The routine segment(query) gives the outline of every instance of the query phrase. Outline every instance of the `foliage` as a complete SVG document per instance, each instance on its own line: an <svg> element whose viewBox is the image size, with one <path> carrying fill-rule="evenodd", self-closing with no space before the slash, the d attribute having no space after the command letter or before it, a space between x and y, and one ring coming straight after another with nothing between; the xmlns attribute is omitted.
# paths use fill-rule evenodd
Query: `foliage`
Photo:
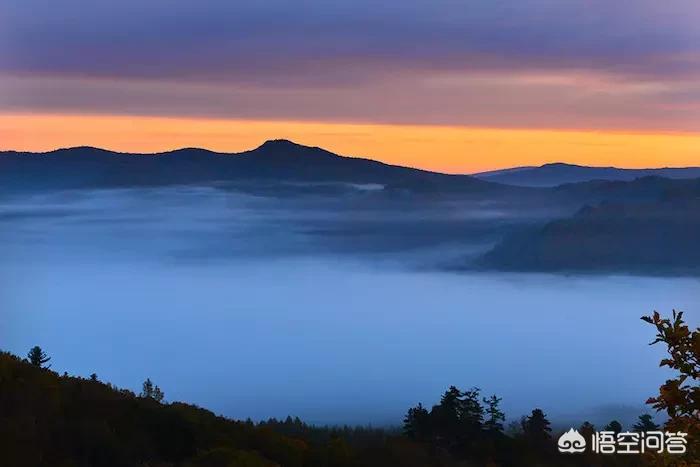
<svg viewBox="0 0 700 467"><path fill-rule="evenodd" d="M536 407L532 412L523 422L523 431L526 437L536 443L541 443L551 439L551 424L542 410Z"/></svg>
<svg viewBox="0 0 700 467"><path fill-rule="evenodd" d="M633 427L633 431L638 432L658 431L660 427L653 421L652 415L648 414L644 414L639 416L639 420Z"/></svg>
<svg viewBox="0 0 700 467"><path fill-rule="evenodd" d="M32 348L26 361L7 353L0 352L0 451L3 465L18 467L248 467L373 467L542 466L698 466L698 330L691 332L679 313L674 312L673 319L663 319L656 313L644 320L656 326L658 333L653 343L664 342L670 355L660 363L678 372L676 377L662 385L659 396L648 400L658 410L665 410L669 417L665 431L688 431L688 455L683 459L667 456L604 456L590 451L580 456L559 454L555 446L560 432L553 435L550 422L542 409L536 408L528 416L510 424L507 434L502 430L506 419L498 396L482 398L478 387L463 391L451 385L429 411L421 403L409 409L404 419L403 433L369 427L318 427L305 424L299 418L273 419L258 423L230 420L195 406L177 402L165 403L163 391L149 378L144 381L140 395L99 381L95 372L87 379L58 374L43 366L51 359L39 346ZM655 431L659 429L649 414L643 414L634 426L636 431ZM586 421L578 430L588 440L596 430L594 426ZM613 419L603 430L621 433L622 425Z"/></svg>
<svg viewBox="0 0 700 467"><path fill-rule="evenodd" d="M51 357L48 357L46 353L38 346L34 346L36 347L31 348L27 355L28 360L34 366L42 368L47 362L51 360ZM46 368L50 368L50 364L49 366Z"/></svg>
<svg viewBox="0 0 700 467"><path fill-rule="evenodd" d="M616 420L613 420L604 427L604 431L608 431L616 433L616 434L622 432L623 428L620 422Z"/></svg>
<svg viewBox="0 0 700 467"><path fill-rule="evenodd" d="M404 419L403 428L403 434L412 439L422 441L429 439L431 432L431 426L430 413L420 403L416 406L409 409Z"/></svg>
<svg viewBox="0 0 700 467"><path fill-rule="evenodd" d="M687 460L700 463L700 426L700 327L692 331L683 319L683 313L673 310L671 319L663 318L655 310L651 316L644 316L640 319L655 326L657 332L655 340L649 345L660 343L666 344L668 357L661 360L660 365L670 368L676 372L675 377L666 381L660 388L659 396L648 398L647 403L652 405L658 411L665 411L669 418L665 426L666 431L687 433L690 441L687 456Z"/></svg>
<svg viewBox="0 0 700 467"><path fill-rule="evenodd" d="M66 376L35 366L8 353L0 352L0 464L14 467L55 466L90 467L126 467L259 466L320 467L345 466L352 452L337 441L329 447L324 445L314 446L301 439L285 436L265 427L226 419L196 406L180 403L161 404L151 397L136 397L133 392L90 379Z"/></svg>
<svg viewBox="0 0 700 467"><path fill-rule="evenodd" d="M486 405L486 413L488 416L484 424L484 428L488 431L495 432L503 432L503 424L505 420L505 416L504 412L500 410L500 403L502 399L497 397L496 395L492 395L489 399L484 398L483 400Z"/></svg>
<svg viewBox="0 0 700 467"><path fill-rule="evenodd" d="M139 397L151 399L159 403L163 401L164 397L164 392L148 378L144 382L142 386L142 391Z"/></svg>

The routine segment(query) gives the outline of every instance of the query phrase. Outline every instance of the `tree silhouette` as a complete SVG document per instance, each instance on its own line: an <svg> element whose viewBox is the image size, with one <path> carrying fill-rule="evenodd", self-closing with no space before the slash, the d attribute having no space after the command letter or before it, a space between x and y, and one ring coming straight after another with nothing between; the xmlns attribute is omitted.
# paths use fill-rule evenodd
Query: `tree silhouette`
<svg viewBox="0 0 700 467"><path fill-rule="evenodd" d="M144 382L142 386L142 392L140 393L140 397L155 400L156 402L160 402L164 399L164 395L163 391L148 378Z"/></svg>
<svg viewBox="0 0 700 467"><path fill-rule="evenodd" d="M450 444L453 444L459 433L461 406L461 391L454 386L450 386L448 390L442 396L439 404L433 407L430 414L431 424L435 429L436 435L445 440Z"/></svg>
<svg viewBox="0 0 700 467"><path fill-rule="evenodd" d="M159 403L163 401L164 397L164 392L156 385L154 388L153 396L152 398Z"/></svg>
<svg viewBox="0 0 700 467"><path fill-rule="evenodd" d="M523 432L527 437L536 442L540 442L548 440L550 438L551 428L551 424L542 410L536 407L532 412L523 422Z"/></svg>
<svg viewBox="0 0 700 467"><path fill-rule="evenodd" d="M43 368L46 363L51 360L51 357L48 357L46 353L39 346L35 346L31 348L27 355L29 362L33 365L37 367ZM50 365L46 367L46 368L50 368Z"/></svg>
<svg viewBox="0 0 700 467"><path fill-rule="evenodd" d="M417 406L409 409L404 419L403 430L404 434L410 438L417 440L424 440L428 438L430 431L430 415L420 402Z"/></svg>
<svg viewBox="0 0 700 467"><path fill-rule="evenodd" d="M586 452L592 452L590 441L593 437L596 431L594 425L587 421L585 421L578 429L579 432L587 442L587 447Z"/></svg>
<svg viewBox="0 0 700 467"><path fill-rule="evenodd" d="M683 319L683 312L673 311L671 319L663 319L655 310L651 316L643 316L641 319L655 326L657 332L655 340L649 344L664 343L667 347L668 358L661 359L660 366L665 366L677 372L676 377L665 382L660 388L659 395L648 399L647 403L652 405L657 411L665 411L669 418L665 425L666 430L686 432L689 439L700 439L700 328L691 331ZM700 448L696 443L688 449L686 458L700 463Z"/></svg>
<svg viewBox="0 0 700 467"><path fill-rule="evenodd" d="M467 435L472 436L477 434L481 431L484 418L484 409L480 402L480 392L479 388L473 388L462 393L462 397L460 400L459 413L460 423Z"/></svg>
<svg viewBox="0 0 700 467"><path fill-rule="evenodd" d="M459 416L461 401L460 399L462 394L458 388L454 386L450 386L446 392L442 396L439 405L447 412L456 419L460 417Z"/></svg>
<svg viewBox="0 0 700 467"><path fill-rule="evenodd" d="M639 417L639 422L633 426L633 430L636 432L659 431L660 426L654 423L651 414L644 414Z"/></svg>
<svg viewBox="0 0 700 467"><path fill-rule="evenodd" d="M500 410L500 403L502 399L497 397L496 395L492 395L489 399L485 398L483 400L486 405L485 411L487 416L484 427L487 431L494 432L502 432L504 428L503 424L505 420L505 416L504 412Z"/></svg>
<svg viewBox="0 0 700 467"><path fill-rule="evenodd" d="M621 424L617 420L613 420L608 424L604 427L604 431L610 431L616 433L616 434L622 432L623 428Z"/></svg>

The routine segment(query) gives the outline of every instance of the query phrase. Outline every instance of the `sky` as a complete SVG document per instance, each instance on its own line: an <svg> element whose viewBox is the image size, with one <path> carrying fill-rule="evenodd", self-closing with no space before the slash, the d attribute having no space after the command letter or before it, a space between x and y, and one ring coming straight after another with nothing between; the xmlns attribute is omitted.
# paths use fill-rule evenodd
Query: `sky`
<svg viewBox="0 0 700 467"><path fill-rule="evenodd" d="M371 157L389 162L457 173L557 161L627 167L700 165L700 3L694 0L517 0L345 1L331 0L235 2L223 0L78 1L10 0L0 3L0 149L45 150L74 145L94 145L122 151L159 151L185 146L200 146L220 151L237 151L252 148L265 140L282 137L347 154Z"/></svg>

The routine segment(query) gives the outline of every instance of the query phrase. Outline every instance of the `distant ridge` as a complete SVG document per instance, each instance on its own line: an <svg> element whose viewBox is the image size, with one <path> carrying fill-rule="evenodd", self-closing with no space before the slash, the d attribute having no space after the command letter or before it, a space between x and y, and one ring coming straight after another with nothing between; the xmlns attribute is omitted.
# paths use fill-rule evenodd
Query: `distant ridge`
<svg viewBox="0 0 700 467"><path fill-rule="evenodd" d="M612 200L648 199L680 191L694 191L696 185L680 179L700 178L700 168L674 169L625 169L588 167L557 163L534 168L522 167L475 175L453 175L387 164L371 159L342 156L322 148L302 145L285 139L272 139L253 149L238 153L222 153L200 148L184 148L158 153L123 153L87 146L59 149L41 153L9 151L0 152L0 193L29 192L39 190L136 187L243 183L250 187L275 186L278 193L285 181L300 184L327 184L332 183L381 185L385 192L393 193L473 195L491 199L506 197L513 199L553 196L562 201L572 203Z"/></svg>
<svg viewBox="0 0 700 467"><path fill-rule="evenodd" d="M656 199L638 199L631 202L606 202L593 206L585 206L572 216L555 220L531 229L508 235L477 262L485 268L510 271L571 272L620 272L649 275L700 276L700 251L697 240L700 236L700 183L695 183L695 190L689 189L675 196Z"/></svg>
<svg viewBox="0 0 700 467"><path fill-rule="evenodd" d="M185 148L154 154L123 153L87 146L64 148L42 153L8 151L0 152L0 187L4 189L27 190L38 188L61 189L111 187L150 186L260 180L307 182L335 182L380 184L396 189L423 191L493 192L513 189L466 175L451 175L392 165L369 159L342 156L318 147L305 146L285 139L273 139L265 142L254 149L238 153L221 153L198 148Z"/></svg>
<svg viewBox="0 0 700 467"><path fill-rule="evenodd" d="M478 173L472 175L479 179L511 185L529 187L551 187L564 184L586 182L595 180L616 181L631 181L641 177L654 176L677 179L695 178L700 177L700 167L674 168L626 169L612 167L593 167L562 163L551 163L536 167L521 167Z"/></svg>

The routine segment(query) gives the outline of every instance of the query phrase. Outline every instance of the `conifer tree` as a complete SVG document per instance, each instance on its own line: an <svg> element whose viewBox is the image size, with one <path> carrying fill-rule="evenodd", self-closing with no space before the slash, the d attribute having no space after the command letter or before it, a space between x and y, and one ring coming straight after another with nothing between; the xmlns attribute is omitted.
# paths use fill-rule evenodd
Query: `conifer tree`
<svg viewBox="0 0 700 467"><path fill-rule="evenodd" d="M51 360L51 357L48 357L46 353L38 346L34 346L36 347L31 348L27 355L29 362L33 365L37 367L44 368L44 364ZM46 367L46 368L50 368L50 365Z"/></svg>
<svg viewBox="0 0 700 467"><path fill-rule="evenodd" d="M492 395L489 399L485 398L483 400L486 405L486 419L484 425L485 429L490 432L502 432L504 428L503 424L505 420L505 416L504 412L500 410L500 403L502 399L497 397L496 395Z"/></svg>

